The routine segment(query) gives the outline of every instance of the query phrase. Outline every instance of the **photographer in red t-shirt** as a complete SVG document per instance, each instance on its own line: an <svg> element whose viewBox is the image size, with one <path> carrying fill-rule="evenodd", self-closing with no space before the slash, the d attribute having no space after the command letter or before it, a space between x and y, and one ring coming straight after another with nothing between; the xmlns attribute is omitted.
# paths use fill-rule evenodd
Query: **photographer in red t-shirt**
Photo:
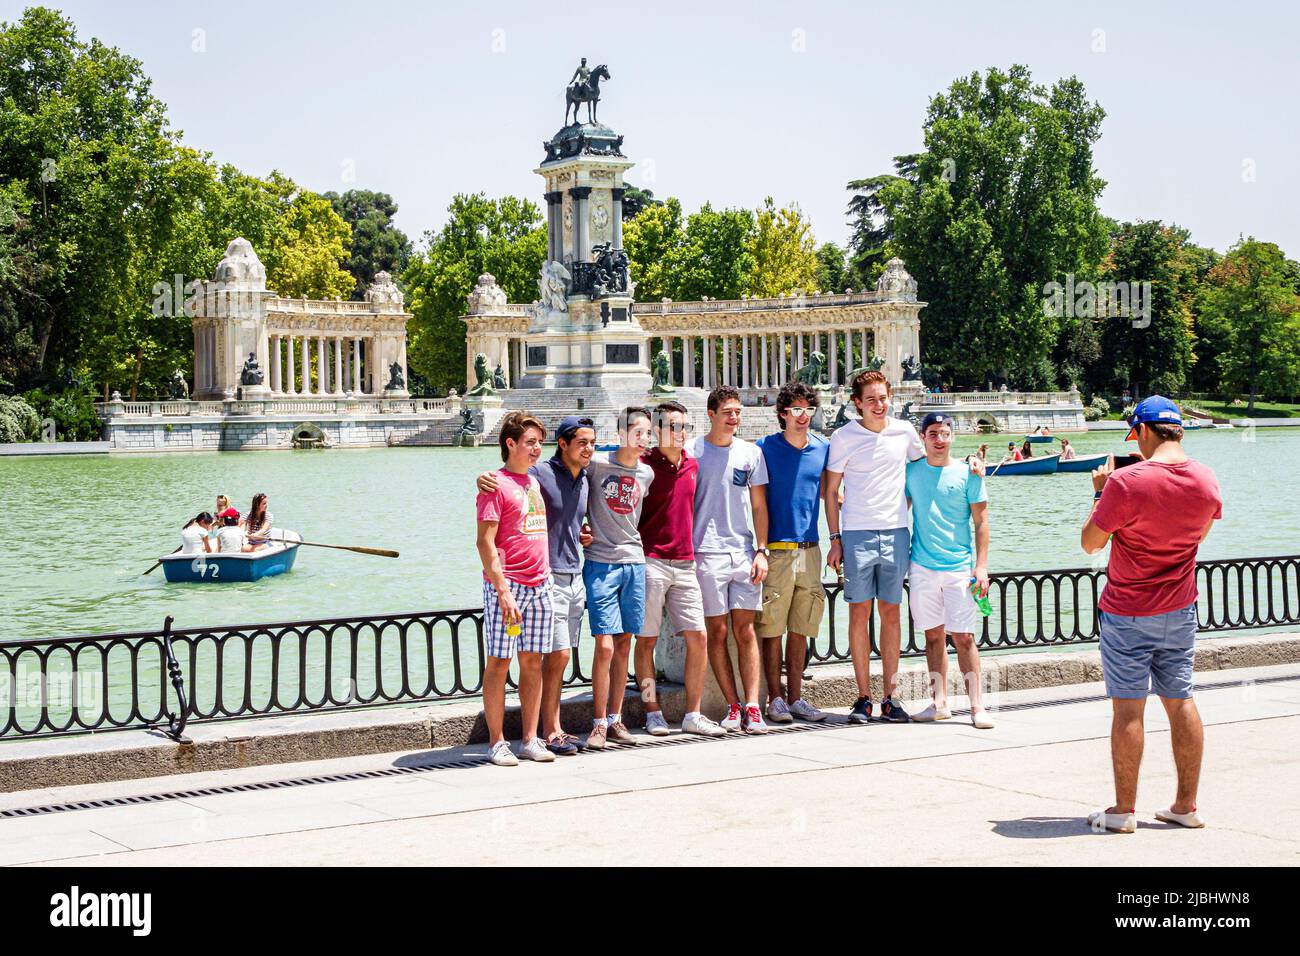
<svg viewBox="0 0 1300 956"><path fill-rule="evenodd" d="M1203 727L1192 696L1194 643L1197 628L1195 567L1198 547L1222 512L1219 485L1210 468L1189 458L1181 444L1183 433L1181 414L1172 400L1156 395L1136 405L1127 440L1137 440L1143 461L1117 471L1113 457L1093 472L1094 506L1080 538L1084 552L1095 554L1111 541L1106 584L1099 602L1100 647L1106 691L1113 704L1111 746L1115 785L1115 805L1088 817L1093 829L1129 833L1136 829L1136 791L1144 740L1143 716L1149 689L1154 689L1167 711L1177 772L1177 796L1171 807L1154 814L1161 821L1194 828L1204 826L1195 809L1203 746Z"/></svg>

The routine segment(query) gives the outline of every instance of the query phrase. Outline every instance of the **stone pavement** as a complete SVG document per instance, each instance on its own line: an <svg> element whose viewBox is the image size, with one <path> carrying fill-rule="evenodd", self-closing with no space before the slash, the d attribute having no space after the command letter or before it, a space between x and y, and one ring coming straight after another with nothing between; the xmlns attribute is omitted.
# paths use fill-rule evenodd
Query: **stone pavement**
<svg viewBox="0 0 1300 956"><path fill-rule="evenodd" d="M976 731L965 718L934 725L856 727L840 724L714 742L685 737L513 769L484 765L482 746L260 767L0 795L0 863L77 865L474 864L904 864L1248 865L1300 863L1300 666L1290 664L1205 674L1197 697L1208 730L1200 806L1209 828L1190 832L1155 822L1152 813L1173 797L1173 770L1163 710L1153 698L1147 709L1148 741L1139 800L1139 831L1133 835L1091 834L1083 820L1087 812L1110 803L1109 708L1098 683L1000 694L996 730ZM15 817L6 810L182 792L184 796Z"/></svg>

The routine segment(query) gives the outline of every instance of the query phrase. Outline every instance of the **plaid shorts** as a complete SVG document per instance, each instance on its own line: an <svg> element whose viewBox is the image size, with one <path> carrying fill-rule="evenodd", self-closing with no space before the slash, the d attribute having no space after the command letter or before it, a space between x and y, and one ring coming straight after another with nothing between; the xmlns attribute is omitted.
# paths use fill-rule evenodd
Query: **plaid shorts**
<svg viewBox="0 0 1300 956"><path fill-rule="evenodd" d="M553 648L554 622L549 579L534 588L508 580L510 589L521 615L521 633L515 637L507 633L495 587L485 580L483 586L484 614L484 634L488 656L509 660L518 652L550 653Z"/></svg>

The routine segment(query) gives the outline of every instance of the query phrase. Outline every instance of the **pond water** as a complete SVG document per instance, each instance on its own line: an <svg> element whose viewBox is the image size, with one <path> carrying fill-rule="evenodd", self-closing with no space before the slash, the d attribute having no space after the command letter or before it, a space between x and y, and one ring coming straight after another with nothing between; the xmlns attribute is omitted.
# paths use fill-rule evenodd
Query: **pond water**
<svg viewBox="0 0 1300 956"><path fill-rule="evenodd" d="M6 511L0 535L0 640L160 628L167 613L185 627L474 607L481 602L479 563L474 545L473 476L500 463L497 448L419 448L0 459L0 479ZM1294 491L1300 469L1300 428L1191 432L1186 443L1190 453L1216 470L1225 498L1224 516L1200 550L1202 559L1292 554L1300 550L1300 498ZM277 525L299 531L306 541L391 548L402 553L396 560L304 546L292 573L248 584L167 584L160 569L145 577L141 572L179 544L179 525L199 511L212 509L217 492L228 494L242 513L257 491L268 493ZM990 478L991 571L1089 567L1078 545L1078 529L1088 510L1091 491L1088 475ZM1080 453L1123 450L1122 432L1072 436ZM956 442L959 455L975 449L978 439L963 437Z"/></svg>

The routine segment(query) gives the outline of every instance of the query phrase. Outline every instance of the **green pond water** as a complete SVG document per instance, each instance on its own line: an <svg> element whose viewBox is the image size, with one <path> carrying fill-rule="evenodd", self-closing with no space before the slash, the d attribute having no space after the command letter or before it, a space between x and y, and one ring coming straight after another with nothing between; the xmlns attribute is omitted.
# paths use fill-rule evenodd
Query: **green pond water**
<svg viewBox="0 0 1300 956"><path fill-rule="evenodd" d="M408 448L242 453L0 458L0 487L6 507L0 530L0 642L53 636L158 629L169 613L181 628L480 607L481 577L474 541L473 477L500 464L496 446L477 449ZM1191 454L1216 470L1225 497L1224 516L1200 550L1202 558L1284 555L1300 552L1300 498L1294 491L1300 467L1300 428L1192 431L1185 442ZM259 490L268 494L277 525L298 531L308 541L398 549L402 557L392 560L304 546L292 573L247 584L167 584L160 569L145 577L141 572L179 544L179 525L200 510L212 510L216 493L227 493L241 513ZM1094 563L1078 549L1078 534L1092 495L1088 475L993 478L989 482L992 535L990 571L1088 567ZM401 665L391 645L356 664L386 686ZM1070 436L1080 454L1124 450L1122 431ZM325 638L307 645L303 670L309 683L318 673ZM296 682L297 650L290 648L279 670ZM959 438L956 454L974 451L978 438ZM242 658L225 661L235 682L244 668ZM156 666L145 661L140 673L156 683ZM434 657L445 667L451 651L439 646ZM992 436L991 449L1005 448L1007 437ZM0 685L0 707L8 692Z"/></svg>

